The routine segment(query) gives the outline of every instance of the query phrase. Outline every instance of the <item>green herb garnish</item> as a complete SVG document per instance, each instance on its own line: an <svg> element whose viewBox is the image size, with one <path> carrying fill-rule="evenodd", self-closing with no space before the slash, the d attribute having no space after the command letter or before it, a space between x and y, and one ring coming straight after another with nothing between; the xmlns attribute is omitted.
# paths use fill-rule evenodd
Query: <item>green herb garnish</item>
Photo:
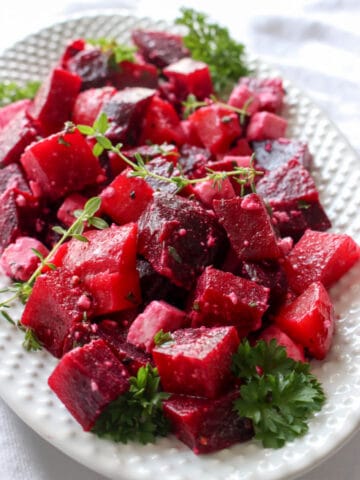
<svg viewBox="0 0 360 480"><path fill-rule="evenodd" d="M99 436L105 438L118 442L125 443L129 441L137 441L143 444L153 442L157 436L166 436L169 431L169 426L167 421L163 414L162 405L162 401L168 398L169 395L161 391L159 386L160 380L157 369L148 364L144 367L140 367L136 377L130 377L130 388L128 392L120 396L107 407L102 413L98 419L92 431Z"/></svg>
<svg viewBox="0 0 360 480"><path fill-rule="evenodd" d="M249 74L249 70L245 64L244 59L244 45L237 42L231 38L227 29L216 24L210 22L207 15L188 8L182 8L180 17L176 19L176 24L187 26L188 32L184 37L184 44L190 51L193 58L208 63L211 74L215 91L222 93L227 90L241 77Z"/></svg>
<svg viewBox="0 0 360 480"><path fill-rule="evenodd" d="M124 61L135 62L135 52L137 51L137 47L118 43L115 39L109 39L101 37L97 39L86 39L86 42L92 45L100 48L103 52L113 54L114 56L115 63L119 63Z"/></svg>
<svg viewBox="0 0 360 480"><path fill-rule="evenodd" d="M14 82L8 82L0 83L0 107L4 106L19 100L28 98L30 99L34 98L39 88L41 83L38 81L31 81L22 86L21 86Z"/></svg>
<svg viewBox="0 0 360 480"><path fill-rule="evenodd" d="M325 396L322 386L310 372L310 364L302 362L297 362L287 356L285 348L277 344L276 339L268 343L261 340L254 347L250 346L248 340L244 340L240 345L237 352L233 358L233 373L243 381L240 391L240 397L234 403L234 407L240 416L250 418L254 424L255 438L261 441L264 447L281 448L285 443L305 434L308 430L308 421L314 413L321 409L325 401Z"/></svg>
<svg viewBox="0 0 360 480"><path fill-rule="evenodd" d="M156 333L154 337L154 342L156 346L159 346L165 343L169 342L173 340L173 338L170 332L164 332L162 329Z"/></svg>

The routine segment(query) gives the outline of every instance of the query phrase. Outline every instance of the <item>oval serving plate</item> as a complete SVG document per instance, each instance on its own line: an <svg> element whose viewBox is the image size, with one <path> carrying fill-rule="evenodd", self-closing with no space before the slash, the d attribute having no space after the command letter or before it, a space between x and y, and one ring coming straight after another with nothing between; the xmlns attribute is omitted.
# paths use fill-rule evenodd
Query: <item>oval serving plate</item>
<svg viewBox="0 0 360 480"><path fill-rule="evenodd" d="M211 455L197 456L173 437L161 439L154 444L144 446L136 444L115 444L85 433L81 429L47 386L47 380L57 361L45 352L27 354L22 347L22 337L16 329L4 321L0 321L0 395L8 404L30 427L55 446L84 465L112 479L149 480L161 474L168 480L189 480L195 478L210 480L268 480L291 479L313 467L336 450L357 430L360 423L360 325L358 321L360 314L360 267L355 267L331 292L338 318L334 344L325 362L313 362L314 373L324 385L328 400L323 409L311 422L308 434L278 450L263 449L254 440ZM304 93L285 80L287 94L285 115L289 122L288 136L306 141L314 157L313 175L320 191L322 202L333 224L333 230L350 234L360 243L360 217L356 215L360 208L360 163L355 153L336 128ZM91 15L62 22L28 37L0 55L0 81L11 80L22 82L43 78L56 61L68 40L78 37L94 38L101 37L113 37L122 42L129 42L131 29L140 28L173 29L164 23L148 19L141 19L122 14ZM279 73L256 59L249 59L250 65L258 76L273 76ZM17 306L12 313L16 319L20 317L21 307ZM0 285L5 285L7 280L1 276Z"/></svg>

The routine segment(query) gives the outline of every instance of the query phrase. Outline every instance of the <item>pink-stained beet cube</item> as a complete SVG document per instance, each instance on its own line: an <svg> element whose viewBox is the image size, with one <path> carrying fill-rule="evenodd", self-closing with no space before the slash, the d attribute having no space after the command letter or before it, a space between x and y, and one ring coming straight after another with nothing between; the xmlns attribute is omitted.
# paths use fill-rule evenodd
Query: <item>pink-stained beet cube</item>
<svg viewBox="0 0 360 480"><path fill-rule="evenodd" d="M335 322L334 309L330 297L321 282L314 282L304 292L291 303L282 308L275 317L274 322L280 328L292 339L296 342L300 343L308 352L312 356L320 360L324 359L331 346Z"/></svg>
<svg viewBox="0 0 360 480"><path fill-rule="evenodd" d="M84 187L97 184L104 180L104 173L97 158L93 155L90 147L83 136L76 130L73 132L63 132L51 136L32 144L21 157L21 163L30 182L30 185L35 195L41 197L51 200L57 200L70 193L82 190Z"/></svg>
<svg viewBox="0 0 360 480"><path fill-rule="evenodd" d="M271 78L242 77L239 82L239 85L245 85L258 100L260 104L259 109L275 113L278 113L282 109L285 92L283 85L282 79L278 77Z"/></svg>
<svg viewBox="0 0 360 480"><path fill-rule="evenodd" d="M278 241L271 223L271 219L265 206L260 196L254 193L242 197L238 197L230 199L218 200L213 201L214 210L219 221L222 224L226 231L232 247L240 260L250 260L255 261L279 258L282 254L278 245Z"/></svg>
<svg viewBox="0 0 360 480"><path fill-rule="evenodd" d="M339 234L324 232L319 232L308 229L286 258L284 264L290 287L297 293L302 293L312 282L322 282L326 289L328 288L341 278L360 258L360 251L359 247L351 237L345 234Z"/></svg>
<svg viewBox="0 0 360 480"><path fill-rule="evenodd" d="M257 165L268 171L273 171L292 160L296 160L308 170L312 167L312 156L309 151L307 145L303 142L296 140L285 138L280 138L273 140L268 140L253 142L252 147L253 145Z"/></svg>
<svg viewBox="0 0 360 480"><path fill-rule="evenodd" d="M45 258L49 252L47 248L42 243L36 239L31 237L18 237L15 242L6 247L1 257L0 262L1 266L6 274L11 278L15 280L24 282L28 280L39 265L40 261L39 257L34 253L34 249L38 251Z"/></svg>
<svg viewBox="0 0 360 480"><path fill-rule="evenodd" d="M229 112L227 108L215 104L200 108L189 116L188 120L204 147L208 149L214 155L225 153L229 148L233 141L240 137L242 131L237 114L233 112Z"/></svg>
<svg viewBox="0 0 360 480"><path fill-rule="evenodd" d="M232 325L236 327L241 338L242 337L260 328L262 317L268 307L269 289L261 286L256 283L237 276L231 273L218 270L212 267L207 267L203 273L198 279L192 298L190 317L193 327L207 326Z"/></svg>
<svg viewBox="0 0 360 480"><path fill-rule="evenodd" d="M199 396L210 398L216 398L227 389L232 378L231 369L232 356L238 348L239 340L235 327L229 327L186 329L178 330L172 333L173 340L153 348L153 357L159 373L164 390L168 392Z"/></svg>
<svg viewBox="0 0 360 480"><path fill-rule="evenodd" d="M296 361L300 361L305 362L304 347L300 344L295 343L282 329L275 325L271 325L262 331L258 338L259 340L263 340L268 343L272 340L275 339L279 345L285 347L286 351L288 357Z"/></svg>
<svg viewBox="0 0 360 480"><path fill-rule="evenodd" d="M59 208L57 212L57 217L59 221L63 223L66 227L70 227L76 219L74 215L74 211L83 209L86 202L87 198L77 193L74 193L66 197L64 201Z"/></svg>
<svg viewBox="0 0 360 480"><path fill-rule="evenodd" d="M187 322L186 313L163 301L152 301L145 309L134 321L131 325L127 337L127 341L132 344L150 353L155 346L154 339L155 335L161 330L164 332L171 332L185 327Z"/></svg>
<svg viewBox="0 0 360 480"><path fill-rule="evenodd" d="M246 136L249 141L261 140L270 139L276 139L285 136L287 125L287 121L283 118L279 116L269 112L261 112L256 113L250 117L250 121L246 132Z"/></svg>
<svg viewBox="0 0 360 480"><path fill-rule="evenodd" d="M79 93L76 98L73 109L72 116L72 121L76 124L83 124L92 126L99 114L105 102L108 102L116 92L115 88L107 85L106 87L89 89Z"/></svg>
<svg viewBox="0 0 360 480"><path fill-rule="evenodd" d="M26 111L28 107L31 103L31 99L22 99L9 104L0 108L0 130L6 126L18 113Z"/></svg>
<svg viewBox="0 0 360 480"><path fill-rule="evenodd" d="M196 196L206 208L212 208L213 200L218 200L234 198L236 194L229 178L226 178L219 183L221 184L217 184L210 180L203 181L198 183L193 186L193 190Z"/></svg>
<svg viewBox="0 0 360 480"><path fill-rule="evenodd" d="M246 85L237 84L233 89L230 95L228 103L230 105L237 108L242 109L250 116L252 115L260 109L260 102L258 98L254 93L250 91Z"/></svg>
<svg viewBox="0 0 360 480"><path fill-rule="evenodd" d="M77 348L68 353L62 358L49 378L48 382L50 387L64 404L69 411L80 424L85 431L90 431L101 413L111 402L129 390L129 374L127 370L104 341L100 339L92 342L82 347Z"/></svg>
<svg viewBox="0 0 360 480"><path fill-rule="evenodd" d="M58 132L63 128L66 121L70 120L75 100L80 90L81 84L81 78L77 75L69 72L60 68L54 68L42 85L36 95L33 102L29 107L27 112L30 117L39 124L39 128L44 135L49 135Z"/></svg>
<svg viewBox="0 0 360 480"><path fill-rule="evenodd" d="M167 400L165 400L163 406L165 415L171 423L174 434L196 454L200 454L209 453L223 449L237 443L249 440L253 435L252 423L249 419L241 418L233 409L234 402L238 397L238 392L233 391L219 398L211 400L197 397L182 395L173 395Z"/></svg>

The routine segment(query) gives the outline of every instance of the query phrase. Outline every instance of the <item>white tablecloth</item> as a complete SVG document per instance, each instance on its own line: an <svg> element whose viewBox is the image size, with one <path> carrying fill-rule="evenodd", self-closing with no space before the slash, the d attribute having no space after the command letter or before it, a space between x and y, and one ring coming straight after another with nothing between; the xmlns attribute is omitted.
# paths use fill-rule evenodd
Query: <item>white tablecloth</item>
<svg viewBox="0 0 360 480"><path fill-rule="evenodd" d="M247 2L221 0L202 2L198 0L188 1L132 0L90 0L86 2L66 0L51 2L47 0L13 0L2 3L0 17L0 51L24 36L67 16L98 8L126 8L141 16L154 16L170 20L176 17L180 5L191 6L199 10L206 11L218 22L228 26L233 36L247 44L249 51L263 57L266 61L275 65L285 76L307 92L333 120L347 137L354 148L360 153L360 36L359 32L360 16L360 0L299 0L295 2L287 0L251 0ZM79 465L55 449L35 434L0 401L0 480L99 480L103 478ZM360 434L357 434L346 446L320 466L300 478L304 480L358 480L360 476Z"/></svg>

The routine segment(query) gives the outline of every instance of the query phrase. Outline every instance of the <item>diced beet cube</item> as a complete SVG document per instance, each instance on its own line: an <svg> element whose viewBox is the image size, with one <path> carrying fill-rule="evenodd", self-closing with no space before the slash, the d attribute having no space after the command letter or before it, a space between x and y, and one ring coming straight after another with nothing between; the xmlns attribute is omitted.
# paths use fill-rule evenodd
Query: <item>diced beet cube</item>
<svg viewBox="0 0 360 480"><path fill-rule="evenodd" d="M229 112L227 108L215 104L200 108L192 114L188 119L204 146L214 155L224 153L228 150L232 142L238 138L242 132L237 114L233 112Z"/></svg>
<svg viewBox="0 0 360 480"><path fill-rule="evenodd" d="M275 324L291 337L290 338L299 343L315 358L321 360L326 356L331 344L333 335L335 318L333 305L327 292L321 282L316 282L309 285L305 291L291 303L280 310L274 320Z"/></svg>
<svg viewBox="0 0 360 480"><path fill-rule="evenodd" d="M93 305L96 315L102 315L134 307L141 301L140 294L139 277L136 267L136 256L137 228L136 224L129 224L119 227L114 225L110 228L102 230L92 230L84 233L89 242L83 242L73 239L68 243L65 252L61 254L61 259L53 259L56 265L60 261L62 266L71 271L73 275L78 276L92 296Z"/></svg>
<svg viewBox="0 0 360 480"><path fill-rule="evenodd" d="M151 100L151 101L143 120L143 124L139 142L143 144L150 142L157 144L168 143L174 143L181 146L185 141L185 137L181 125L180 120L173 106L168 102L155 95Z"/></svg>
<svg viewBox="0 0 360 480"><path fill-rule="evenodd" d="M237 84L233 89L228 100L228 104L234 107L245 110L247 114L251 116L260 109L260 101L258 97L254 93L250 91L246 85Z"/></svg>
<svg viewBox="0 0 360 480"><path fill-rule="evenodd" d="M177 330L186 326L187 321L185 312L184 312L169 304L163 301L152 301L145 309L134 321L131 325L127 337L127 341L144 350L149 353L151 352L155 345L154 338L157 333L161 330L164 332L170 332Z"/></svg>
<svg viewBox="0 0 360 480"><path fill-rule="evenodd" d="M271 325L261 332L258 339L269 343L271 340L275 339L279 345L285 347L286 351L288 357L296 361L305 362L304 349L302 345L296 343L285 333L279 327L275 325Z"/></svg>
<svg viewBox="0 0 360 480"><path fill-rule="evenodd" d="M146 164L147 170L152 173L164 177L169 178L173 176L178 176L182 173L175 167L174 169L174 163L171 157L164 158L160 156L153 159ZM154 192L162 192L167 194L174 195L178 192L178 186L173 182L169 182L149 176L146 178L146 182L150 185ZM182 190L182 194L188 190L188 186Z"/></svg>
<svg viewBox="0 0 360 480"><path fill-rule="evenodd" d="M285 92L281 78L266 78L264 79L252 77L244 77L239 80L239 85L245 85L256 97L260 103L260 110L265 110L270 112L277 113L282 109Z"/></svg>
<svg viewBox="0 0 360 480"><path fill-rule="evenodd" d="M34 100L27 110L28 115L34 120L39 123L41 131L46 135L48 135L59 131L64 127L64 123L70 119L76 97L80 91L81 81L80 77L65 70L58 68L54 68L51 72L47 79L43 83L36 95Z"/></svg>
<svg viewBox="0 0 360 480"><path fill-rule="evenodd" d="M155 193L153 199L139 219L139 241L138 250L151 264L158 273L170 279L174 284L189 290L195 279L203 270L206 265L213 264L224 247L225 235L213 215L194 202L177 196Z"/></svg>
<svg viewBox="0 0 360 480"><path fill-rule="evenodd" d="M51 200L57 200L70 193L78 191L87 186L95 185L104 179L103 171L101 168L98 160L93 154L90 147L83 136L76 130L73 132L64 132L56 134L32 144L21 157L21 163L30 182L30 185L35 195L47 198Z"/></svg>
<svg viewBox="0 0 360 480"><path fill-rule="evenodd" d="M59 208L57 212L57 217L59 221L63 223L66 227L70 227L76 219L74 215L74 210L82 210L87 200L87 198L77 193L75 193L68 196L64 201Z"/></svg>
<svg viewBox="0 0 360 480"><path fill-rule="evenodd" d="M110 51L104 52L101 48L95 47L90 47L78 52L72 57L67 60L66 65L67 70L81 79L81 86L82 90L104 86L109 77L110 71L109 65L110 61L111 53Z"/></svg>
<svg viewBox="0 0 360 480"><path fill-rule="evenodd" d="M249 141L271 139L276 139L285 136L287 125L287 121L283 118L272 113L268 112L258 112L250 117L250 121L246 131L246 137Z"/></svg>
<svg viewBox="0 0 360 480"><path fill-rule="evenodd" d="M4 128L11 120L21 112L25 113L28 107L31 103L31 99L22 99L7 105L0 108L0 129Z"/></svg>
<svg viewBox="0 0 360 480"><path fill-rule="evenodd" d="M248 156L251 158L253 151L249 144L248 140L244 138L240 138L236 143L226 154L226 155L237 156L243 157ZM219 155L218 157L217 155L218 160L221 160L222 156L223 155Z"/></svg>
<svg viewBox="0 0 360 480"><path fill-rule="evenodd" d="M225 229L233 249L241 260L250 260L255 261L279 258L281 253L274 230L272 226L270 217L264 204L260 197L257 194L253 193L242 198L238 197L230 199L220 200L214 200L213 204L215 213L220 223Z"/></svg>
<svg viewBox="0 0 360 480"><path fill-rule="evenodd" d="M198 183L193 186L193 190L196 196L206 208L212 208L213 200L218 200L234 198L235 196L235 192L233 187L229 178L226 178L218 184L214 183L212 180L208 180L204 181Z"/></svg>
<svg viewBox="0 0 360 480"><path fill-rule="evenodd" d="M101 209L105 213L114 221L119 225L137 221L140 216L152 198L153 194L153 189L144 179L137 177L131 176L131 169L127 169L115 178L101 193L102 202Z"/></svg>
<svg viewBox="0 0 360 480"><path fill-rule="evenodd" d="M136 87L157 88L158 78L157 68L153 65L148 63L136 63L128 61L123 61L118 64L110 74L110 82L119 90L128 87Z"/></svg>
<svg viewBox="0 0 360 480"><path fill-rule="evenodd" d="M238 397L238 392L231 392L217 399L213 400L182 395L173 395L163 403L164 413L169 420L173 430L178 439L187 445L196 454L201 454L214 452L228 447L236 443L247 441L253 436L252 422L248 419L242 418L233 410L234 402Z"/></svg>
<svg viewBox="0 0 360 480"><path fill-rule="evenodd" d="M307 147L306 143L296 140L283 138L272 140L268 140L253 142L252 146L254 150L257 165L269 171L273 171L292 160L296 160L305 168L309 170L312 164L312 157Z"/></svg>
<svg viewBox="0 0 360 480"><path fill-rule="evenodd" d="M22 110L7 123L5 127L0 130L0 168L14 162L17 162L27 146L37 139L37 132L32 123L26 116L24 112Z"/></svg>
<svg viewBox="0 0 360 480"><path fill-rule="evenodd" d="M194 147L201 147L203 150L203 144L197 132L196 127L191 121L187 120L182 120L181 123L182 129L184 133L185 137L185 143ZM173 105L174 103L176 107L180 107L177 104L176 100L177 99L173 100Z"/></svg>
<svg viewBox="0 0 360 480"><path fill-rule="evenodd" d="M18 164L12 163L3 168L0 169L0 194L2 194L8 190L15 190L20 193L21 192L30 194L30 189Z"/></svg>
<svg viewBox="0 0 360 480"><path fill-rule="evenodd" d="M85 39L81 38L76 39L72 40L65 46L65 49L59 63L62 68L66 69L67 67L67 62L81 51L83 51L86 47L86 43Z"/></svg>
<svg viewBox="0 0 360 480"><path fill-rule="evenodd" d="M146 30L137 29L132 32L132 39L134 43L139 49L140 53L145 60L146 61L155 65L160 68L162 68L183 58L189 56L189 52L186 47L185 47L181 36L173 34L167 32Z"/></svg>
<svg viewBox="0 0 360 480"><path fill-rule="evenodd" d="M3 249L16 240L16 238L27 233L24 223L23 212L17 201L18 194L13 190L7 189L0 197L0 254L3 250Z"/></svg>
<svg viewBox="0 0 360 480"><path fill-rule="evenodd" d="M198 279L195 290L192 296L192 302L190 316L193 327L205 326L234 325L237 329L240 337L246 336L247 334L260 328L262 317L268 307L269 289L261 286L253 282L234 275L231 273L218 270L208 266Z"/></svg>
<svg viewBox="0 0 360 480"><path fill-rule="evenodd" d="M47 248L42 243L36 239L31 237L17 237L16 242L7 246L2 254L0 261L1 266L6 274L11 278L15 280L24 282L28 280L39 265L40 261L39 257L34 253L34 249L38 251L45 258L49 252Z"/></svg>
<svg viewBox="0 0 360 480"><path fill-rule="evenodd" d="M74 325L82 322L85 312L88 317L92 316L91 303L83 287L74 285L74 281L72 273L64 269L56 269L38 277L34 285L31 296L26 304L21 320L21 324L34 330L41 343L56 357L60 358L63 353L63 343L70 330ZM85 302L86 298L89 302Z"/></svg>
<svg viewBox="0 0 360 480"><path fill-rule="evenodd" d="M189 58L184 58L166 67L163 72L173 85L177 99L184 100L191 94L195 96L199 101L209 97L213 92L213 87L209 68L206 63Z"/></svg>
<svg viewBox="0 0 360 480"><path fill-rule="evenodd" d="M89 89L79 93L75 101L72 116L72 121L76 124L83 124L92 126L99 114L105 102L108 102L112 96L116 93L116 88L107 85L106 87Z"/></svg>
<svg viewBox="0 0 360 480"><path fill-rule="evenodd" d="M94 341L89 344L71 351L62 358L49 378L48 383L50 387L56 394L76 420L78 421L85 431L90 431L99 416L108 404L129 390L129 373L122 363L118 360L111 350L103 340L99 339Z"/></svg>
<svg viewBox="0 0 360 480"><path fill-rule="evenodd" d="M304 234L286 258L284 264L290 287L297 293L302 293L312 282L322 282L326 289L328 288L341 278L360 258L360 250L358 246L352 238L345 234L339 234L313 231L309 229Z"/></svg>
<svg viewBox="0 0 360 480"><path fill-rule="evenodd" d="M206 176L206 164L210 161L211 157L210 152L206 149L198 147L193 145L186 144L182 146L178 163L183 173L190 178L200 178Z"/></svg>
<svg viewBox="0 0 360 480"><path fill-rule="evenodd" d="M156 91L152 89L137 87L129 87L114 94L108 101L103 104L102 110L107 116L110 123L110 127L106 134L112 142L121 142L127 145L132 145L136 143L138 138L142 119L152 98Z"/></svg>
<svg viewBox="0 0 360 480"><path fill-rule="evenodd" d="M229 386L229 382L232 378L231 369L232 356L235 352L239 344L239 340L235 327L229 327L186 329L178 330L172 333L173 340L153 348L153 357L159 373L164 390L168 392L215 398L219 396Z"/></svg>

